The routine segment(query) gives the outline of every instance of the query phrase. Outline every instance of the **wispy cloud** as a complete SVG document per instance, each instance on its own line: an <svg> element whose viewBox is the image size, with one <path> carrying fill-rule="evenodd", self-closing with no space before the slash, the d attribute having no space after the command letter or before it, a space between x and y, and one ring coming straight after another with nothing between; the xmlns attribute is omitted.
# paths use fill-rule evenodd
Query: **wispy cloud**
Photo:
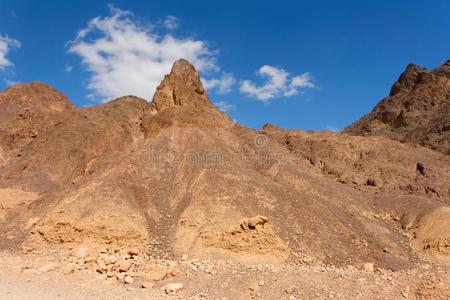
<svg viewBox="0 0 450 300"><path fill-rule="evenodd" d="M262 101L267 101L274 98L283 96L286 97L292 96L298 94L302 88L313 88L314 84L309 73L304 73L300 75L293 76L282 68L278 68L268 65L264 65L258 70L256 74L267 79L265 83L259 86L249 80L244 80L241 84L240 91L250 97L253 97Z"/></svg>
<svg viewBox="0 0 450 300"><path fill-rule="evenodd" d="M164 27L165 27L170 30L172 30L178 28L180 24L179 19L174 16L169 15L169 16L166 17L163 22Z"/></svg>
<svg viewBox="0 0 450 300"><path fill-rule="evenodd" d="M105 17L98 16L89 21L86 28L80 29L75 40L68 42L68 52L80 56L84 65L90 73L88 80L87 88L92 92L92 97L103 101L125 95L130 94L150 99L164 75L169 72L174 61L180 58L184 58L190 61L201 71L207 72L220 70L216 62L216 51L211 50L205 41L192 38L180 38L171 34L161 35L155 32L155 26L149 25L145 26L129 11L125 11L110 5L110 15Z"/></svg>
<svg viewBox="0 0 450 300"><path fill-rule="evenodd" d="M64 67L64 71L68 73L72 71L73 69L74 68L70 65L66 64Z"/></svg>
<svg viewBox="0 0 450 300"><path fill-rule="evenodd" d="M221 100L218 101L214 103L217 108L225 112L229 112L235 110L236 108L236 106L225 101Z"/></svg>
<svg viewBox="0 0 450 300"><path fill-rule="evenodd" d="M13 64L7 57L8 53L13 49L21 47L21 43L15 39L11 38L10 38L6 35L0 35L0 70L4 70L8 67L12 66Z"/></svg>
<svg viewBox="0 0 450 300"><path fill-rule="evenodd" d="M228 73L225 74L223 74L220 78L206 79L202 79L205 88L208 90L216 90L218 94L225 94L231 92L232 88L232 87L236 82L236 80L232 74Z"/></svg>

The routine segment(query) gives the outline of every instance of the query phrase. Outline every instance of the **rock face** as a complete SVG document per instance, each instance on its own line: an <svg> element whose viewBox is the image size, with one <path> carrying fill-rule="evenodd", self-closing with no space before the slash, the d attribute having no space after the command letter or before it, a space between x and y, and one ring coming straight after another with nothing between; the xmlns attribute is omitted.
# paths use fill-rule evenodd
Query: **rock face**
<svg viewBox="0 0 450 300"><path fill-rule="evenodd" d="M371 112L344 130L346 133L366 136L373 135L382 135L404 143L410 143L425 146L448 155L450 154L450 60L433 71L429 71L424 68L410 64L391 89L389 96L381 101Z"/></svg>
<svg viewBox="0 0 450 300"><path fill-rule="evenodd" d="M47 111L53 102L38 105L50 124L35 137L25 142L15 140L2 150L8 159L0 167L0 194L15 199L0 210L0 249L14 249L24 244L75 249L80 245L89 245L89 249L99 248L136 249L126 255L139 257L147 252L160 258L181 256L228 259L249 262L325 263L341 265L371 263L380 268L404 269L421 262L412 246L425 253L429 250L420 248L423 243L409 243L406 233L418 232L422 242L427 240L427 232L433 232L433 254L447 255L447 231L436 228L430 215L449 206L450 157L436 151L401 143L381 136L364 137L342 133L287 130L268 124L260 132L241 126L212 105L194 67L185 60L176 62L171 72L161 83L151 103L132 96L123 97L98 106L76 109L63 97L54 97L58 109ZM419 75L407 75L392 98L420 89ZM426 76L444 84L446 69L442 68ZM2 101L4 108L19 101L14 96ZM31 89L18 98L37 97ZM6 123L0 123L2 133L11 129ZM435 84L439 95L447 88ZM15 130L28 128L18 121ZM12 122L21 116L8 115ZM446 226L443 216L439 227ZM105 263L100 272L107 272ZM415 73L425 72L413 67Z"/></svg>
<svg viewBox="0 0 450 300"><path fill-rule="evenodd" d="M206 91L204 89L198 73L196 70L188 61L182 59L175 62L169 75L166 75L164 79L158 87L151 103L151 112L155 113L163 111L170 107L183 106L192 106L196 107L201 106L212 106Z"/></svg>
<svg viewBox="0 0 450 300"><path fill-rule="evenodd" d="M44 83L40 82L32 82L13 85L0 93L0 167L9 158L14 155L27 144L49 128L55 125L64 115L72 111L76 108L66 96Z"/></svg>

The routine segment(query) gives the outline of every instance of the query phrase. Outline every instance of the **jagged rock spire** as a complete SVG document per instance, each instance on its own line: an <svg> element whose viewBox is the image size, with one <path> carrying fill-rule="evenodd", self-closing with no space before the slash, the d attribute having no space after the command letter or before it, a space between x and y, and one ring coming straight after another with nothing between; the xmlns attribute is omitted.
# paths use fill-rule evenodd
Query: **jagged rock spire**
<svg viewBox="0 0 450 300"><path fill-rule="evenodd" d="M199 74L193 65L185 59L181 59L175 62L169 75L166 75L158 87L153 97L151 104L151 112L155 113L163 111L168 108L179 106L192 106L196 107L203 106L210 106L212 105L206 92L203 87Z"/></svg>

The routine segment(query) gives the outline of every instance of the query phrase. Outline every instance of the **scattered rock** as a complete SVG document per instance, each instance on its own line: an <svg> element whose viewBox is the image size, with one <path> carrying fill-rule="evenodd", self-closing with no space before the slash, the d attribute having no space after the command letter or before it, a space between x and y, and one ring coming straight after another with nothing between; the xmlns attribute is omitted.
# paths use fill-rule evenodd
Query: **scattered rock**
<svg viewBox="0 0 450 300"><path fill-rule="evenodd" d="M96 269L97 272L102 274L106 272L107 271L107 267L105 263L102 261L101 260Z"/></svg>
<svg viewBox="0 0 450 300"><path fill-rule="evenodd" d="M144 279L147 281L152 282L156 282L164 280L167 277L169 277L172 275L168 276L168 272L169 273L165 268L159 267L155 267L155 268L144 275Z"/></svg>
<svg viewBox="0 0 450 300"><path fill-rule="evenodd" d="M117 262L118 258L112 255L109 255L105 257L104 256L103 260L107 266L110 265L115 264Z"/></svg>
<svg viewBox="0 0 450 300"><path fill-rule="evenodd" d="M21 247L21 251L23 254L27 254L33 251L34 249L33 247L27 246L23 246Z"/></svg>
<svg viewBox="0 0 450 300"><path fill-rule="evenodd" d="M126 272L130 269L133 264L133 261L131 260L120 259L116 262L116 266L120 273L121 272Z"/></svg>
<svg viewBox="0 0 450 300"><path fill-rule="evenodd" d="M106 274L107 278L112 278L116 276L116 273L115 272L110 270L109 272L108 270Z"/></svg>
<svg viewBox="0 0 450 300"><path fill-rule="evenodd" d="M154 285L154 283L149 281L144 281L142 284L142 288L152 288Z"/></svg>
<svg viewBox="0 0 450 300"><path fill-rule="evenodd" d="M124 280L125 274L123 273L115 273L115 278L116 276L117 280L121 281Z"/></svg>
<svg viewBox="0 0 450 300"><path fill-rule="evenodd" d="M183 289L184 288L184 284L182 283L167 283L164 289L167 295L168 294L173 294L177 293Z"/></svg>
<svg viewBox="0 0 450 300"><path fill-rule="evenodd" d="M63 273L64 275L68 275L74 273L76 268L76 265L72 263L68 263L70 264L65 265L63 269Z"/></svg>
<svg viewBox="0 0 450 300"><path fill-rule="evenodd" d="M365 262L363 266L364 270L364 271L369 272L374 272L374 264L372 263L367 262L366 264Z"/></svg>
<svg viewBox="0 0 450 300"><path fill-rule="evenodd" d="M127 284L132 284L134 281L133 277L129 276L131 275L126 275L124 278L124 283Z"/></svg>
<svg viewBox="0 0 450 300"><path fill-rule="evenodd" d="M96 261L97 259L94 257L90 256L85 258L84 258L83 262L85 263L83 264L90 264Z"/></svg>
<svg viewBox="0 0 450 300"><path fill-rule="evenodd" d="M264 216L259 216L261 215L251 218L245 218L241 221L240 226L243 230L256 229L256 228L258 225L262 227L264 227L265 224L268 223L268 218Z"/></svg>
<svg viewBox="0 0 450 300"><path fill-rule="evenodd" d="M139 253L139 249L135 248L130 248L127 252L127 254L131 256L132 257L137 256Z"/></svg>
<svg viewBox="0 0 450 300"><path fill-rule="evenodd" d="M38 271L43 273L56 270L58 268L58 264L54 262L49 262L45 264L38 268Z"/></svg>

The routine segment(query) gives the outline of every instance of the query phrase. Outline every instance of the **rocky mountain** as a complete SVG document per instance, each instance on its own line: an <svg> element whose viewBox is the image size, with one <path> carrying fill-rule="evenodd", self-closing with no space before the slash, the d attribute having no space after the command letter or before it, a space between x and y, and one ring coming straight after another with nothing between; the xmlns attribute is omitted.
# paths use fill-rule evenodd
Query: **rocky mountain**
<svg viewBox="0 0 450 300"><path fill-rule="evenodd" d="M75 109L75 107L69 99L61 93L44 83L39 82L18 84L11 87L0 93L0 166L5 163L6 159L14 154L21 148L34 139L43 132L55 124L60 116Z"/></svg>
<svg viewBox="0 0 450 300"><path fill-rule="evenodd" d="M171 259L187 256L202 259L228 260L243 263L268 263L287 266L329 266L373 269L373 265L388 270L404 270L421 266L425 259L450 261L450 156L429 149L395 141L381 135L367 137L355 135L357 125L347 129L353 134L287 130L268 124L258 132L236 123L212 104L194 67L186 60L178 60L158 88L151 103L133 96L127 96L93 107L75 108L66 97L47 86L39 83L13 86L1 94L0 111L11 121L0 123L3 162L0 166L0 246L1 250L28 249L72 253L81 245L89 244L95 260L79 262L107 275L104 254L118 255L130 247L149 257ZM420 91L433 82L437 96L429 102L427 125L442 120L429 115L431 109L441 112L448 85L445 66L430 73L411 66L392 93L391 99L403 99L401 95ZM405 119L402 130L415 126L402 101ZM22 121L20 112L27 107L31 112L27 122ZM135 263L133 274L141 274L147 265ZM122 272L119 265L111 265L109 272ZM8 137L19 131L18 139Z"/></svg>
<svg viewBox="0 0 450 300"><path fill-rule="evenodd" d="M401 142L425 146L445 154L450 155L450 60L434 70L429 71L422 67L410 64L392 87L388 97L384 99L368 114L344 130L346 133L365 136L382 135Z"/></svg>

